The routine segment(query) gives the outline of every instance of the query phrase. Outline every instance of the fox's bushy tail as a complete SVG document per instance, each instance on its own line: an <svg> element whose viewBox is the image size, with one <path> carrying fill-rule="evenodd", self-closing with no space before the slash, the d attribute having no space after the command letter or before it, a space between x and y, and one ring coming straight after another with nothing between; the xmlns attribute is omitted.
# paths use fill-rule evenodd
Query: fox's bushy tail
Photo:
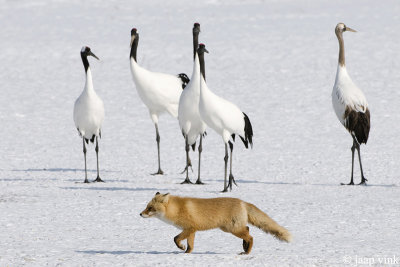
<svg viewBox="0 0 400 267"><path fill-rule="evenodd" d="M248 222L253 225L259 228L265 232L271 234L281 241L290 242L291 240L291 235L289 231L277 223L266 214L254 205L250 203L246 203L246 207L248 215Z"/></svg>

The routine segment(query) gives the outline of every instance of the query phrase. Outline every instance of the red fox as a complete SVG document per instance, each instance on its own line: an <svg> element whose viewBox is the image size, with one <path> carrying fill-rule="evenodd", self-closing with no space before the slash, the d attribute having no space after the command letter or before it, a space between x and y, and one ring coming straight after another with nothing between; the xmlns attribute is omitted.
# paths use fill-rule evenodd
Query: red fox
<svg viewBox="0 0 400 267"><path fill-rule="evenodd" d="M147 205L146 209L141 212L140 216L144 218L155 217L178 228L184 230L173 239L179 249L185 250L185 246L181 244L181 241L187 239L187 248L185 253L191 253L194 247L194 240L196 231L200 231L218 228L225 232L229 232L243 240L243 247L244 251L240 254L249 254L253 245L253 238L249 233L249 227L246 225L249 223L259 228L265 232L274 235L278 240L289 242L291 241L291 235L288 230L278 224L254 205L235 198L214 198L210 199L192 198L175 196L168 194L160 194L159 191Z"/></svg>

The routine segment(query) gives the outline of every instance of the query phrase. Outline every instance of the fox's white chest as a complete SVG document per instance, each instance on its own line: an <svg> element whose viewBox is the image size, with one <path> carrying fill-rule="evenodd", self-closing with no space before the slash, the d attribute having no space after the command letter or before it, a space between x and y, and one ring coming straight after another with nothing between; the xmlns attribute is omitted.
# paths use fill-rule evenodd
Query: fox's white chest
<svg viewBox="0 0 400 267"><path fill-rule="evenodd" d="M163 215L159 215L158 217L157 215L157 218L164 222L173 226L179 229L183 229L183 228L177 225L173 222L169 220Z"/></svg>

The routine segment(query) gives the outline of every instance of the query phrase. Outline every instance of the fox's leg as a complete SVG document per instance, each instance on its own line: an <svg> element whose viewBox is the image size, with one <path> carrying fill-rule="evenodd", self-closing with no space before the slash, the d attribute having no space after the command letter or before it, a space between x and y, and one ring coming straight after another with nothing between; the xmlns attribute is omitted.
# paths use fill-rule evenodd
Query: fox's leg
<svg viewBox="0 0 400 267"><path fill-rule="evenodd" d="M194 232L190 233L190 234L187 239L187 251L186 249L185 253L191 253L194 247L195 232Z"/></svg>
<svg viewBox="0 0 400 267"><path fill-rule="evenodd" d="M244 252L240 253L241 254L249 254L251 251L253 244L253 238L249 233L249 229L246 225L246 227L242 228L239 230L235 230L232 232L231 233L236 236L242 239L243 239L243 244Z"/></svg>
<svg viewBox="0 0 400 267"><path fill-rule="evenodd" d="M180 243L181 241L186 239L193 233L194 235L194 231L188 229L184 229L179 235L175 236L174 241L178 248L185 251L186 247ZM193 238L194 240L194 237Z"/></svg>
<svg viewBox="0 0 400 267"><path fill-rule="evenodd" d="M249 243L243 239L243 247L244 251L247 251L249 246ZM246 227L248 232L249 232L249 227L248 226Z"/></svg>

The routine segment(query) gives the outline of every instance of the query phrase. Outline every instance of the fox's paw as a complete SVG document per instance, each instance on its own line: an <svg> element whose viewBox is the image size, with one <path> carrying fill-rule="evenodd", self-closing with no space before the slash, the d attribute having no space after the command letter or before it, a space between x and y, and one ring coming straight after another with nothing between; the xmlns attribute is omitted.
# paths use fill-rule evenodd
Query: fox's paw
<svg viewBox="0 0 400 267"><path fill-rule="evenodd" d="M191 253L193 249L188 243L187 250L186 249L185 253Z"/></svg>
<svg viewBox="0 0 400 267"><path fill-rule="evenodd" d="M185 246L180 244L180 241L178 241L179 235L175 237L174 240L175 243L178 248L182 250L186 250L186 247Z"/></svg>

